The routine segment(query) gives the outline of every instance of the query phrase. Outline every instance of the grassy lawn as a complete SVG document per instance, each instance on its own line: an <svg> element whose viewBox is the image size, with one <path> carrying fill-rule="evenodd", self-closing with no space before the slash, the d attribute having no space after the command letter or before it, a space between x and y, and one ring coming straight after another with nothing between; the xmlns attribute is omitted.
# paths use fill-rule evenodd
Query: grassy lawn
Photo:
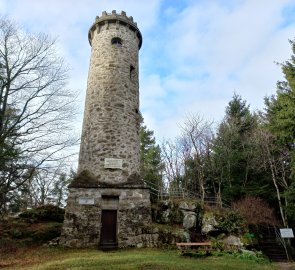
<svg viewBox="0 0 295 270"><path fill-rule="evenodd" d="M222 256L220 257L212 256L200 258L181 256L178 251L174 250L150 249L135 249L121 250L109 252L104 252L96 250L75 250L56 248L40 248L20 250L12 254L0 254L0 269L6 269L39 270L61 270L70 269L79 270L77 269L89 270L106 269L104 270L122 269L130 270L134 269L147 270L175 270L179 269L184 270L194 269L205 270L211 269L218 270L247 270L264 270L262 269L273 270L278 269L276 266L267 262L259 263L246 259L242 259L231 256Z"/></svg>

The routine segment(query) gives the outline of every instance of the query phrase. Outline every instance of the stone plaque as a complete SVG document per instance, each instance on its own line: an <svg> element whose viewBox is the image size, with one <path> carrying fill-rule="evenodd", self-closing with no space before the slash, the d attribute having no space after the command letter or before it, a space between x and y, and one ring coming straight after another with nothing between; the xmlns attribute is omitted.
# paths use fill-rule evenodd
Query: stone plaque
<svg viewBox="0 0 295 270"><path fill-rule="evenodd" d="M280 228L281 237L284 238L294 238L294 236L292 228L282 228L281 230Z"/></svg>
<svg viewBox="0 0 295 270"><path fill-rule="evenodd" d="M90 198L80 197L79 200L79 204L82 205L94 205L94 198Z"/></svg>
<svg viewBox="0 0 295 270"><path fill-rule="evenodd" d="M105 158L104 167L105 168L118 169L122 169L122 159L109 158Z"/></svg>

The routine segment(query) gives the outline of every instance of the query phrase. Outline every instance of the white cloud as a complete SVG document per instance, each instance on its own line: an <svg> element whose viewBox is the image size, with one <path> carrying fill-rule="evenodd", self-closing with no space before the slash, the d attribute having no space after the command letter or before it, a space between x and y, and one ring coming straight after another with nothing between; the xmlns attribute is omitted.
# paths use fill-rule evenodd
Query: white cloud
<svg viewBox="0 0 295 270"><path fill-rule="evenodd" d="M0 0L0 10L2 14L2 15L6 13L7 11L5 10L7 10L5 1L4 0Z"/></svg>
<svg viewBox="0 0 295 270"><path fill-rule="evenodd" d="M164 115L171 128L182 113L188 110L219 121L223 116L225 108L235 91L250 103L253 109L262 109L264 96L274 93L276 80L281 79L281 71L273 62L289 59L290 53L288 39L293 38L295 24L284 27L283 9L293 1L253 1L240 1L234 6L223 6L224 1L214 1L192 2L175 17L175 10L169 9L165 14L173 14L175 20L172 24L164 25L163 30L160 35L165 42L157 42L160 58L154 61L164 62L165 71L161 73L162 91L164 91L165 103L162 98L156 99L149 110L156 120L154 124L157 130L156 134L163 134L169 129L163 128L165 124L159 115ZM171 135L170 129L166 136Z"/></svg>
<svg viewBox="0 0 295 270"><path fill-rule="evenodd" d="M219 120L223 117L225 107L235 91L250 103L253 109L261 109L263 105L263 96L275 93L275 82L282 77L280 69L272 62L277 61L281 62L289 58L291 53L288 39L294 38L295 22L285 18L284 10L294 4L294 0L239 0L235 1L203 0L170 1L152 0L148 1L126 0L86 0L82 1L66 0L59 1L29 0L0 0L0 11L8 14L31 30L46 32L59 37L59 46L71 69L71 87L78 89L81 93L80 103L81 111L84 106L84 100L90 53L90 48L87 38L87 33L96 16L100 16L102 11L110 12L114 9L126 11L128 16L133 16L143 34L143 46L140 52L140 70L141 110L149 129L153 129L158 138L175 136L179 131L178 126L187 112L198 113L206 118Z"/></svg>

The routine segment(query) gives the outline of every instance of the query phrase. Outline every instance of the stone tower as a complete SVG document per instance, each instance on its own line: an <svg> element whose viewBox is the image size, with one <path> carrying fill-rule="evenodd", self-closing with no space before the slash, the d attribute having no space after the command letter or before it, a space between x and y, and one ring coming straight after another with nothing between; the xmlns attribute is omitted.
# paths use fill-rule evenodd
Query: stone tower
<svg viewBox="0 0 295 270"><path fill-rule="evenodd" d="M88 38L92 48L89 71L83 125L79 159L78 174L69 187L69 193L61 241L62 245L79 247L96 246L107 248L143 245L142 238L143 227L151 222L149 190L144 186L139 174L139 152L140 146L139 129L140 125L139 104L138 53L142 43L142 36L132 17L127 17L125 12L117 13L113 10L112 13L103 12L101 16L97 17L88 34Z"/></svg>

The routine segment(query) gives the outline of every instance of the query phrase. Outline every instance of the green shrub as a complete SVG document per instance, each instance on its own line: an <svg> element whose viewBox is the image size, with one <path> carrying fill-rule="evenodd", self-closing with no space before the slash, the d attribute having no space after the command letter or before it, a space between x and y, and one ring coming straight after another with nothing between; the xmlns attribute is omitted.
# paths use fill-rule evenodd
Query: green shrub
<svg viewBox="0 0 295 270"><path fill-rule="evenodd" d="M256 251L254 252L236 252L232 254L239 259L248 260L254 261L258 263L262 263L269 262L269 259L260 251Z"/></svg>
<svg viewBox="0 0 295 270"><path fill-rule="evenodd" d="M221 241L217 240L213 240L212 243L212 247L216 250L220 252L222 252L224 250L225 246L225 244Z"/></svg>
<svg viewBox="0 0 295 270"><path fill-rule="evenodd" d="M244 226L244 220L242 216L236 211L229 210L224 214L221 216L219 216L218 229L230 233L239 233L243 230Z"/></svg>
<svg viewBox="0 0 295 270"><path fill-rule="evenodd" d="M11 234L12 238L18 238L22 237L23 233L21 229L17 228L11 230Z"/></svg>
<svg viewBox="0 0 295 270"><path fill-rule="evenodd" d="M247 246L251 246L259 244L258 243L258 241L254 233L247 232L245 233L241 236L241 240L243 244L243 245Z"/></svg>
<svg viewBox="0 0 295 270"><path fill-rule="evenodd" d="M22 220L17 218L18 219L12 220L10 220L6 225L4 231L6 236L13 239L20 239L26 237L30 234L30 224L27 223Z"/></svg>
<svg viewBox="0 0 295 270"><path fill-rule="evenodd" d="M47 226L43 226L37 229L32 233L31 237L34 243L44 243L49 241L55 238L60 236L62 225L61 223L49 223L45 225Z"/></svg>
<svg viewBox="0 0 295 270"><path fill-rule="evenodd" d="M64 209L62 209L56 206L52 205L46 205L35 208L27 210L22 213L19 215L20 217L30 219L34 221L48 221L63 222L64 218Z"/></svg>
<svg viewBox="0 0 295 270"><path fill-rule="evenodd" d="M212 256L212 252L201 251L195 252L197 251L186 251L182 253L182 256L190 257L199 258L204 258L210 256Z"/></svg>

